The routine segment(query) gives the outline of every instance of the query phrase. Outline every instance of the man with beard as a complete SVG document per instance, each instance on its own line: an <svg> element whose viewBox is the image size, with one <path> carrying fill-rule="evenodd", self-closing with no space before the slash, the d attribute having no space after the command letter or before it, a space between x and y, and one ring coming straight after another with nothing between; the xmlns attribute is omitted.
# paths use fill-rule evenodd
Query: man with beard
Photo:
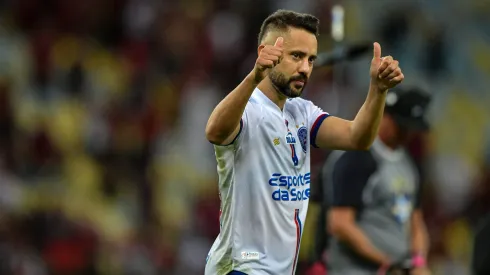
<svg viewBox="0 0 490 275"><path fill-rule="evenodd" d="M404 78L396 60L389 56L382 58L380 45L375 43L370 72L371 82L366 100L355 119L351 121L331 116L309 101L299 98L310 76L317 53L317 41L319 21L315 16L280 10L270 15L263 23L258 38L258 57L253 69L240 84L219 103L211 114L206 127L206 137L214 146L218 165L219 183L219 194L221 199L220 232L208 254L205 275L245 274L295 274L300 244L310 193L310 146L346 150L364 150L370 147L377 134L384 107L387 90L399 84Z"/></svg>

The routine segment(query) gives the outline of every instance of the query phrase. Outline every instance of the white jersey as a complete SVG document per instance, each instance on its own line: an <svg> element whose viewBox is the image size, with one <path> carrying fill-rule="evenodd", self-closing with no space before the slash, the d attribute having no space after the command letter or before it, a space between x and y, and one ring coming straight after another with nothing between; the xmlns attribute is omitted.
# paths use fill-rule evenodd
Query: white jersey
<svg viewBox="0 0 490 275"><path fill-rule="evenodd" d="M314 142L320 125L328 115L311 102L300 98L287 99L283 111L257 88L249 100L240 123L241 129L236 139L229 146L215 146L219 179L219 194L221 199L220 232L208 254L205 275L225 275L234 270L250 275L269 274L279 275L294 274L298 258L303 226L306 216L310 194L310 145L315 146Z"/></svg>

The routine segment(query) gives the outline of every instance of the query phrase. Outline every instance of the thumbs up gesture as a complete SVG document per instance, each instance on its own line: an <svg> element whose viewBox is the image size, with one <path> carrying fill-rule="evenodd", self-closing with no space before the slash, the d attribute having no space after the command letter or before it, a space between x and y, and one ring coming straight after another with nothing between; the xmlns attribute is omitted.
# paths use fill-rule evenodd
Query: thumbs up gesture
<svg viewBox="0 0 490 275"><path fill-rule="evenodd" d="M258 83L264 79L268 74L271 69L280 63L283 52L283 38L279 36L273 46L269 45L263 46L263 48L259 50L259 55L256 61L255 66L253 71L254 73L254 80Z"/></svg>
<svg viewBox="0 0 490 275"><path fill-rule="evenodd" d="M402 82L404 78L404 76L399 66L399 62L391 57L392 56L381 57L381 47L378 43L374 43L374 49L373 58L371 62L370 72L371 80L371 85L375 85L381 91L385 91L396 86Z"/></svg>

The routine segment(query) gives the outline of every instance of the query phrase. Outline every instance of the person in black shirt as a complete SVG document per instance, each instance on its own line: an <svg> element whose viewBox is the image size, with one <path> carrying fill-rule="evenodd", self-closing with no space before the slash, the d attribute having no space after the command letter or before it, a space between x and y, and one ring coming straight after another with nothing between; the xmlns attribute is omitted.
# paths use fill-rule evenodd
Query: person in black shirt
<svg viewBox="0 0 490 275"><path fill-rule="evenodd" d="M428 274L429 272L425 266L425 259L428 248L428 239L420 208L421 182L418 170L404 147L415 132L426 131L429 127L424 116L431 97L417 89L397 89L387 93L385 114L382 120L378 137L369 151L333 151L322 169L321 181L323 188L323 218L326 222L319 229L317 236L324 233L327 239L319 240L328 245L328 275L344 274L361 275L379 274L378 272L403 263L414 267L414 274Z"/></svg>

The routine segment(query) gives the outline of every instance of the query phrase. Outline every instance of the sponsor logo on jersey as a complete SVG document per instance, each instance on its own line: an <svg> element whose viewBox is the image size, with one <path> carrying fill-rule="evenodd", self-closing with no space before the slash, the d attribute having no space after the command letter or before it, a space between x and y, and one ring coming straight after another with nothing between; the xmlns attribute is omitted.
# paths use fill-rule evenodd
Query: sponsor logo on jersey
<svg viewBox="0 0 490 275"><path fill-rule="evenodd" d="M259 260L260 256L259 252L241 252L241 258L244 260Z"/></svg>
<svg viewBox="0 0 490 275"><path fill-rule="evenodd" d="M299 201L308 200L310 196L310 173L302 174L293 176L291 175L283 175L279 173L273 173L271 177L268 182L270 186L274 187L271 196L273 200L280 201Z"/></svg>
<svg viewBox="0 0 490 275"><path fill-rule="evenodd" d="M285 138L287 144L296 144L296 140L292 134L291 132L288 132Z"/></svg>
<svg viewBox="0 0 490 275"><path fill-rule="evenodd" d="M280 144L280 138L274 138L273 140L273 144L276 146Z"/></svg>

